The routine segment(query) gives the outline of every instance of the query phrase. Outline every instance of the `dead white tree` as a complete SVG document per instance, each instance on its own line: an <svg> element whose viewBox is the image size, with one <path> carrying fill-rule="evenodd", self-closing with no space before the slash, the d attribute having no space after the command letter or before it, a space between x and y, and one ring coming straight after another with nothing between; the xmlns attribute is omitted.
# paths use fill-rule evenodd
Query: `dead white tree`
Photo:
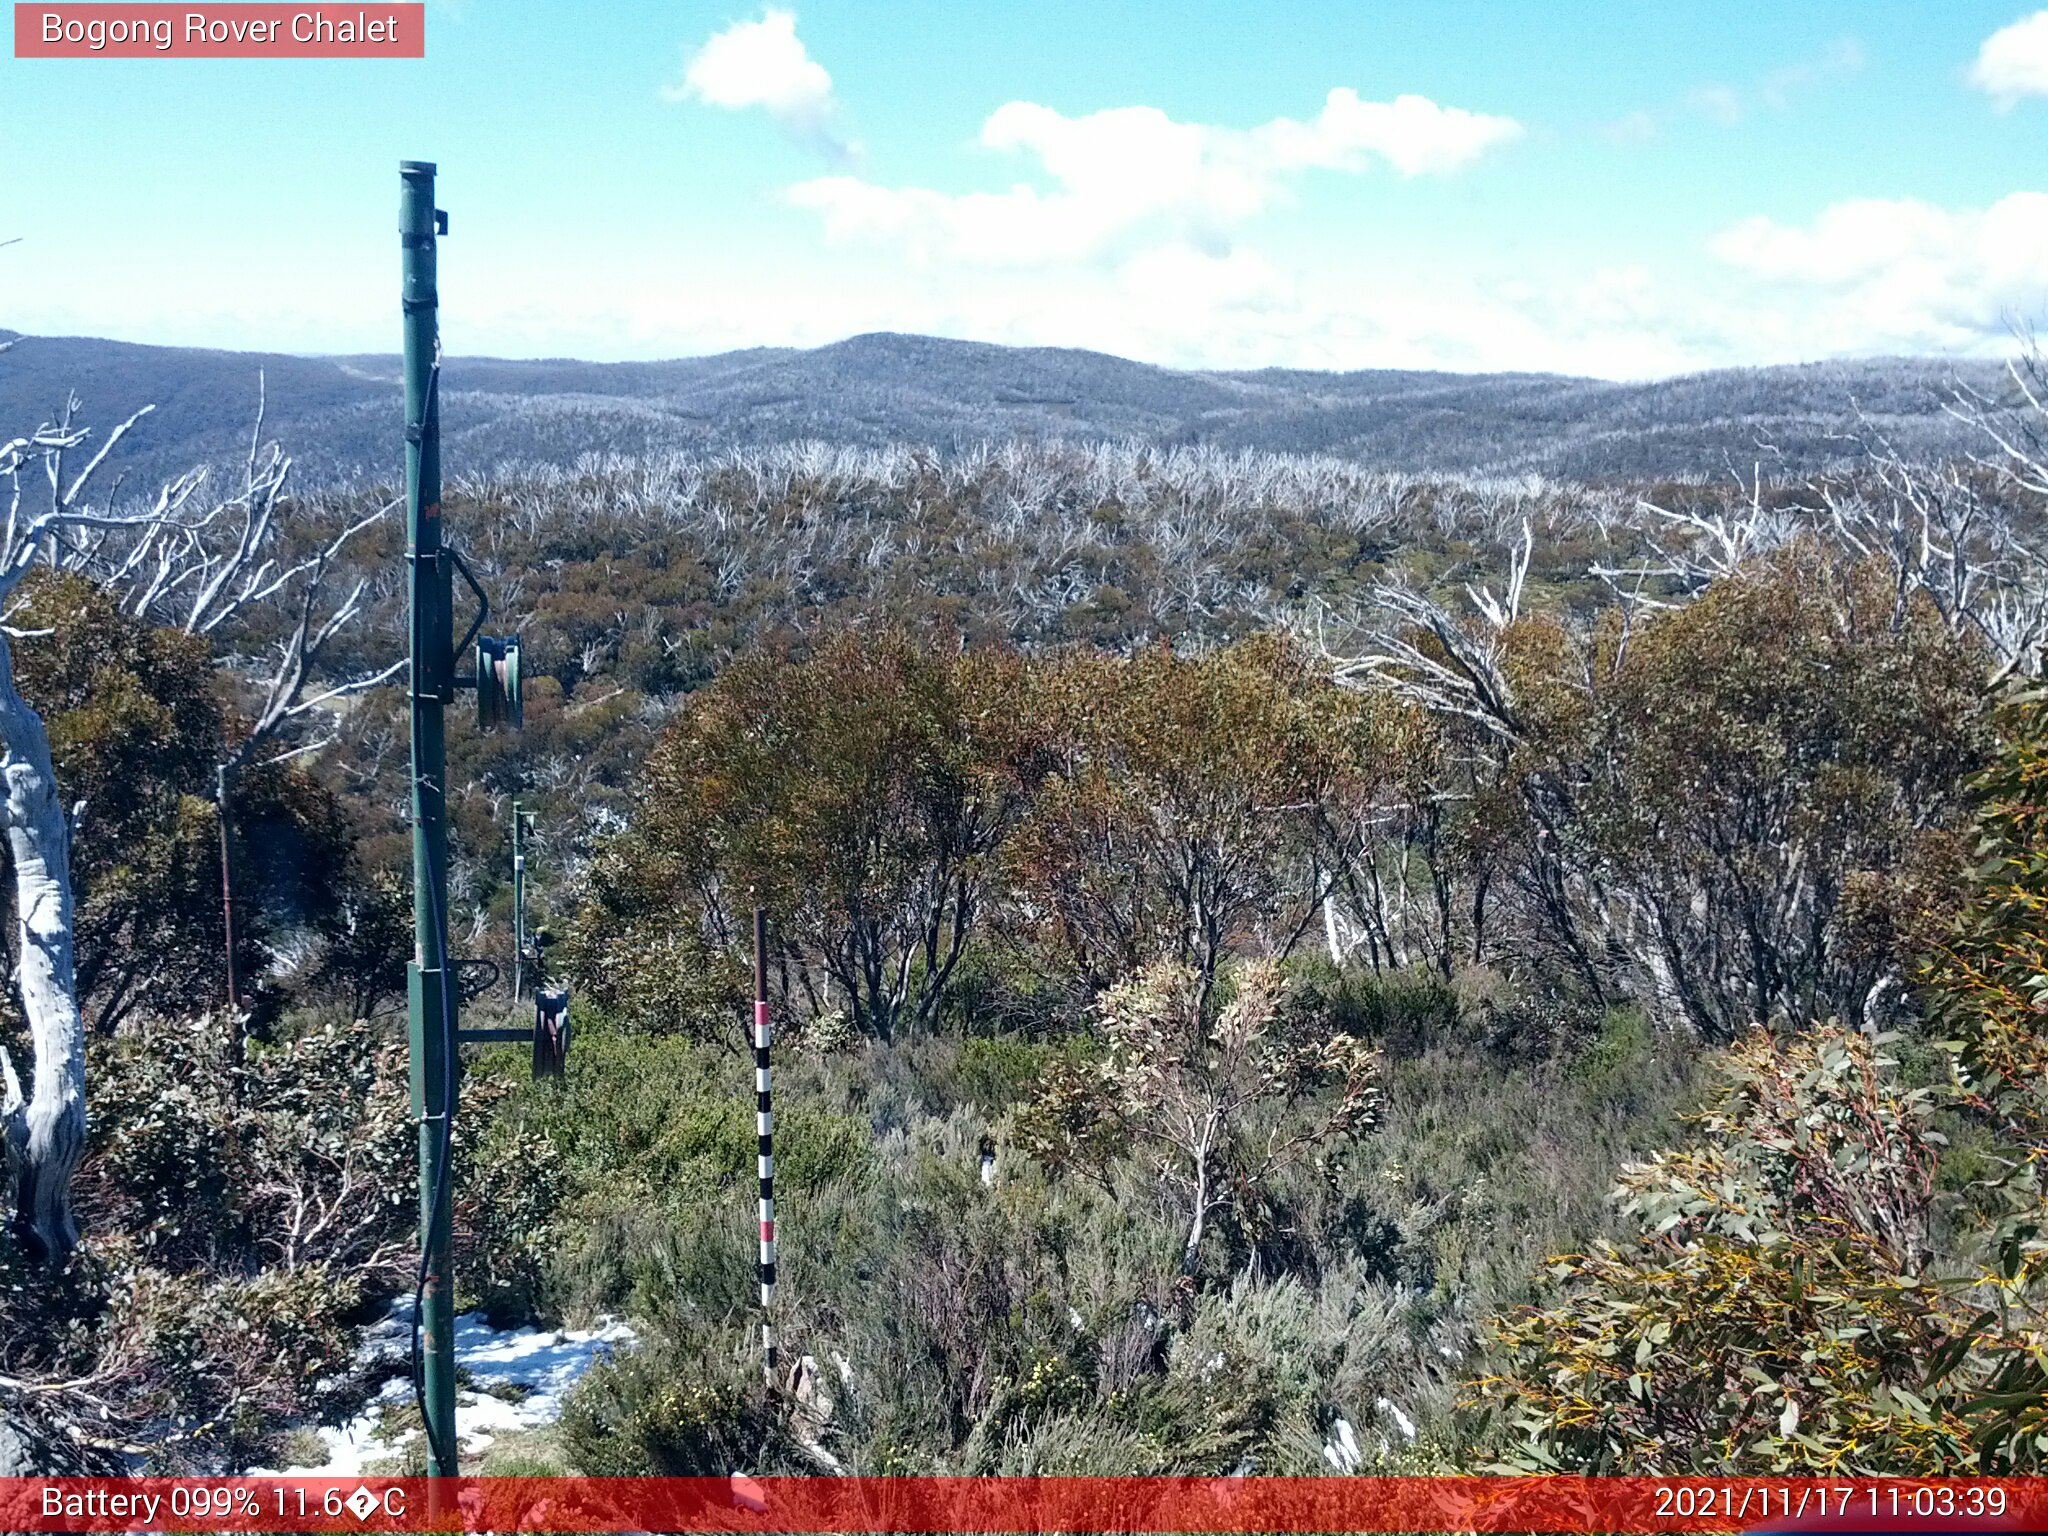
<svg viewBox="0 0 2048 1536"><path fill-rule="evenodd" d="M283 630L238 668L254 702L247 726L215 768L214 791L219 829L225 940L225 995L230 1009L245 1002L236 974L236 876L233 851L234 797L238 777L246 768L267 766L328 747L338 733L340 701L381 685L406 669L405 660L338 678L322 676L329 646L363 615L370 582L361 576L339 595L328 587L347 545L391 514L400 503L390 499L361 512L289 499L284 492L293 463L275 443L264 444L265 380L259 371L257 409L238 489L202 510L192 510L207 476L195 470L159 493L155 515L136 526L69 531L69 561L117 593L124 611L230 648L261 617L266 630L277 613L284 616ZM338 513L315 538L293 542L298 525L318 521L329 511Z"/></svg>
<svg viewBox="0 0 2048 1536"><path fill-rule="evenodd" d="M1330 613L1317 607L1302 632L1339 686L1386 694L1436 720L1456 722L1445 743L1458 757L1443 763L1440 783L1402 804L1379 807L1336 837L1330 852L1331 878L1323 893L1326 924L1333 935L1347 925L1367 937L1372 953L1403 961L1420 950L1448 975L1454 956L1451 880L1443 861L1443 825L1456 800L1469 797L1476 786L1497 780L1526 733L1523 711L1507 666L1506 631L1518 620L1533 547L1533 531L1526 520L1509 556L1506 589L1498 598L1488 586L1465 588L1474 613L1462 617L1432 595L1386 580L1372 588L1333 642ZM1472 952L1483 948L1488 877L1477 871L1471 908ZM1564 871L1547 865L1546 897L1564 902ZM1381 851L1382 832L1389 827L1402 833ZM1539 799L1531 815L1549 815L1554 808Z"/></svg>
<svg viewBox="0 0 2048 1536"><path fill-rule="evenodd" d="M1748 479L1730 468L1743 500L1733 504L1715 501L1699 508L1668 508L1646 500L1636 502L1631 526L1626 529L1628 542L1640 545L1640 554L1624 566L1595 562L1587 573L1607 585L1631 623L1640 611L1675 606L1703 592L1712 582L1749 566L1813 527L1811 512L1766 505L1762 461L1756 462ZM1678 595L1669 601L1655 597L1646 589L1652 582L1675 587Z"/></svg>
<svg viewBox="0 0 2048 1536"><path fill-rule="evenodd" d="M1519 611L1520 581L1512 578L1506 602L1472 593L1483 623L1464 622L1434 597L1394 582L1380 582L1366 599L1371 644L1361 652L1335 650L1327 634L1328 615L1317 609L1310 639L1339 686L1358 688L1381 687L1434 715L1459 717L1472 723L1487 738L1509 747L1520 740L1523 728L1514 690L1506 673L1502 634ZM1518 570L1526 570L1526 557L1518 560Z"/></svg>
<svg viewBox="0 0 2048 1536"><path fill-rule="evenodd" d="M312 540L293 551L286 543L296 524L317 523L328 508L284 494L293 461L274 443L264 445L265 385L259 371L257 411L239 488L194 517L156 516L137 526L79 537L76 564L119 594L125 612L230 646L258 613L283 612L287 622L265 657L242 670L260 700L225 766L230 772L258 761L263 749L293 735L310 718L328 717L327 728L262 761L273 762L319 749L333 740L332 709L339 700L381 685L405 669L405 661L339 679L320 681L327 649L363 614L371 582L360 576L339 596L328 585L348 545L390 515L400 503L390 499L357 514L345 510ZM159 512L182 509L205 483L204 471L174 481L159 498Z"/></svg>
<svg viewBox="0 0 2048 1536"><path fill-rule="evenodd" d="M393 510L389 503L353 518L297 556L285 552L280 534L289 461L275 446L261 450L261 408L239 491L209 504L200 496L207 474L195 470L163 486L153 498L124 511L93 503L88 494L116 446L153 407L140 409L103 438L82 468L72 473L66 459L89 442L73 397L53 424L0 446L0 481L8 501L0 542L0 775L5 787L4 816L14 877L17 932L16 979L30 1040L31 1072L26 1091L12 1060L0 1048L0 1110L18 1232L31 1254L60 1262L78 1240L67 1193L86 1134L84 1034L77 993L70 841L82 804L67 814L61 803L45 724L13 684L11 642L25 633L6 624L15 591L37 565L82 573L111 588L129 613L217 638L264 607L285 605L289 619L257 686L263 702L221 772L224 853L228 786L236 769L326 705L391 678L405 663L339 681L313 682L325 647L363 612L367 583L360 579L338 601L327 596L327 580L346 544ZM48 492L28 508L23 483L39 467ZM272 762L324 745L332 732L275 752Z"/></svg>
<svg viewBox="0 0 2048 1536"><path fill-rule="evenodd" d="M13 1195L15 1231L30 1255L61 1263L78 1241L70 1204L70 1184L86 1140L84 1032L76 992L70 849L72 820L61 803L45 724L14 685L11 644L22 633L0 619L0 808L13 869L16 928L16 979L33 1055L27 1092L11 1058L0 1046L0 1123ZM83 470L66 479L62 456L87 441L66 410L64 421L0 445L0 481L6 485L7 511L0 551L0 608L12 613L11 595L39 561L65 565L76 534L109 533L173 515L156 508L129 517L94 513L81 500L91 479L116 444L145 412L137 412L109 434ZM22 470L40 463L51 487L48 507L32 514L23 511Z"/></svg>
<svg viewBox="0 0 2048 1536"><path fill-rule="evenodd" d="M2014 412L1959 387L1948 409L1982 433L1990 451L1966 460L1922 461L1899 450L1876 423L1863 419L1837 438L1853 456L1846 468L1785 487L1776 504L1766 499L1761 462L1747 481L1737 474L1742 499L1695 509L1639 504L1642 557L1622 565L1596 564L1589 573L1607 583L1630 621L1638 611L1677 605L1798 538L1816 539L1889 571L1898 623L1915 600L1930 603L1952 630L1977 636L1990 652L1992 682L2037 669L2048 634L2048 556L2016 526L2013 499L2048 498L2048 411L2037 392L2039 363L2012 365L2024 405ZM1653 583L1674 593L1660 600L1646 589Z"/></svg>

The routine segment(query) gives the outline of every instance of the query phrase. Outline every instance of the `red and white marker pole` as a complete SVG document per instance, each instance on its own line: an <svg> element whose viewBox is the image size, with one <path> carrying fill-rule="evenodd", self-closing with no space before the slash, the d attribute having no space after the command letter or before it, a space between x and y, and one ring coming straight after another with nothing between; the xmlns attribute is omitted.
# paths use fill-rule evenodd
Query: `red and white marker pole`
<svg viewBox="0 0 2048 1536"><path fill-rule="evenodd" d="M754 1004L753 1035L757 1105L759 1201L759 1279L762 1310L762 1353L764 1378L771 1388L774 1384L777 1350L771 1314L776 1281L776 1241L773 1187L773 1118L771 1100L771 1028L767 995L767 916L764 908L756 906L754 914Z"/></svg>

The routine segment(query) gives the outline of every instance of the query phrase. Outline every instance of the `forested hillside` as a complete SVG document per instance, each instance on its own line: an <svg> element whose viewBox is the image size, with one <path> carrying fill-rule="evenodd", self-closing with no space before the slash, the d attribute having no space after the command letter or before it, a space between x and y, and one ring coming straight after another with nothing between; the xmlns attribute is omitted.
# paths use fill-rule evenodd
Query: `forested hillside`
<svg viewBox="0 0 2048 1536"><path fill-rule="evenodd" d="M461 469L446 492L445 522L527 659L525 731L450 733L454 929L475 1018L508 1018L510 800L537 812L528 870L576 1022L566 1078L534 1081L516 1048L473 1051L464 1083L455 1195L462 1298L500 1321L628 1319L638 1337L583 1380L556 1423L477 1448L485 1472L1925 1471L2035 1467L2048 1390L2039 1373L2040 829L2043 474L2023 416L1984 415L1975 459L1932 460L1870 440L1826 472L1585 482L1402 472L1347 457L1025 440L965 448L779 446ZM410 1289L415 1215L401 1009L409 920L400 535L374 482L321 486L248 447L231 477L166 495L173 522L103 520L18 549L13 675L47 725L74 873L90 1138L73 1189L79 1244L55 1269L26 1232L0 1247L0 1418L45 1461L228 1468L314 1458L303 1429L357 1413L401 1363L357 1352L363 1329ZM760 1380L747 944L753 905L768 908L776 1059L780 1376ZM237 1008L223 1007L222 818L236 880ZM50 455L94 452L24 439L10 450L31 510ZM416 1420L384 1412L390 1464L418 1464ZM140 468L101 507L151 506Z"/></svg>
<svg viewBox="0 0 2048 1536"><path fill-rule="evenodd" d="M1102 442L1335 455L1387 471L1636 479L1717 477L1775 458L1793 472L1817 471L1857 456L1844 434L1879 435L1915 456L1945 456L1973 448L1967 429L1944 410L1957 381L1996 397L2010 392L2003 368L1993 363L1891 358L1717 372L1637 384L1540 374L1457 374L1389 370L1185 372L1074 349L1012 348L918 336L873 334L806 351L765 349L661 362L616 364L450 357L442 381L449 463L576 465L588 454L648 457L810 441L872 448L910 443L950 452L1008 440ZM248 354L23 336L0 375L0 420L41 421L76 391L94 421L113 421L150 402L157 416L126 462L137 484L153 483L199 463L238 464L256 411L259 374L267 380L270 423L312 479L389 479L395 472L397 358Z"/></svg>

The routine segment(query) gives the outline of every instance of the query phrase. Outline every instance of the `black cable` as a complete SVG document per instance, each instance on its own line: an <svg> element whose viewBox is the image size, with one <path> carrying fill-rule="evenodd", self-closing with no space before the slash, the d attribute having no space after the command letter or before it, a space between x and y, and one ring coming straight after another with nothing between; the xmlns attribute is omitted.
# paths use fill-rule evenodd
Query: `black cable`
<svg viewBox="0 0 2048 1536"><path fill-rule="evenodd" d="M452 1164L452 1130L457 1094L457 1042L448 1000L449 979L446 967L444 914L440 906L439 870L433 870L428 881L435 931L443 939L438 988L443 1039L443 1103L436 1177L427 1222L423 1227L420 1260L416 1274L411 1321L411 1368L415 1402L428 1441L430 1460L435 1466L454 1463L445 1446L439 1441L433 1415L428 1410L425 1391L422 1324L423 1302L435 1237L445 1201L453 1208L448 1198Z"/></svg>

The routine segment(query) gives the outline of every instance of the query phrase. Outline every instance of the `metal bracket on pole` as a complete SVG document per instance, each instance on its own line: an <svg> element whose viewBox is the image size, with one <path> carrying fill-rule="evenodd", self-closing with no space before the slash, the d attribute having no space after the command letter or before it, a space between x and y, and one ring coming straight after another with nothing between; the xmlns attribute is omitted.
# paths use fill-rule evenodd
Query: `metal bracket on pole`
<svg viewBox="0 0 2048 1536"><path fill-rule="evenodd" d="M451 687L470 687L477 693L477 724L482 730L523 729L523 684L519 636L485 636L480 633L492 610L486 593L455 546L446 546L442 554L476 597L479 611L452 652L458 656L474 647L475 666L472 675L451 678Z"/></svg>

